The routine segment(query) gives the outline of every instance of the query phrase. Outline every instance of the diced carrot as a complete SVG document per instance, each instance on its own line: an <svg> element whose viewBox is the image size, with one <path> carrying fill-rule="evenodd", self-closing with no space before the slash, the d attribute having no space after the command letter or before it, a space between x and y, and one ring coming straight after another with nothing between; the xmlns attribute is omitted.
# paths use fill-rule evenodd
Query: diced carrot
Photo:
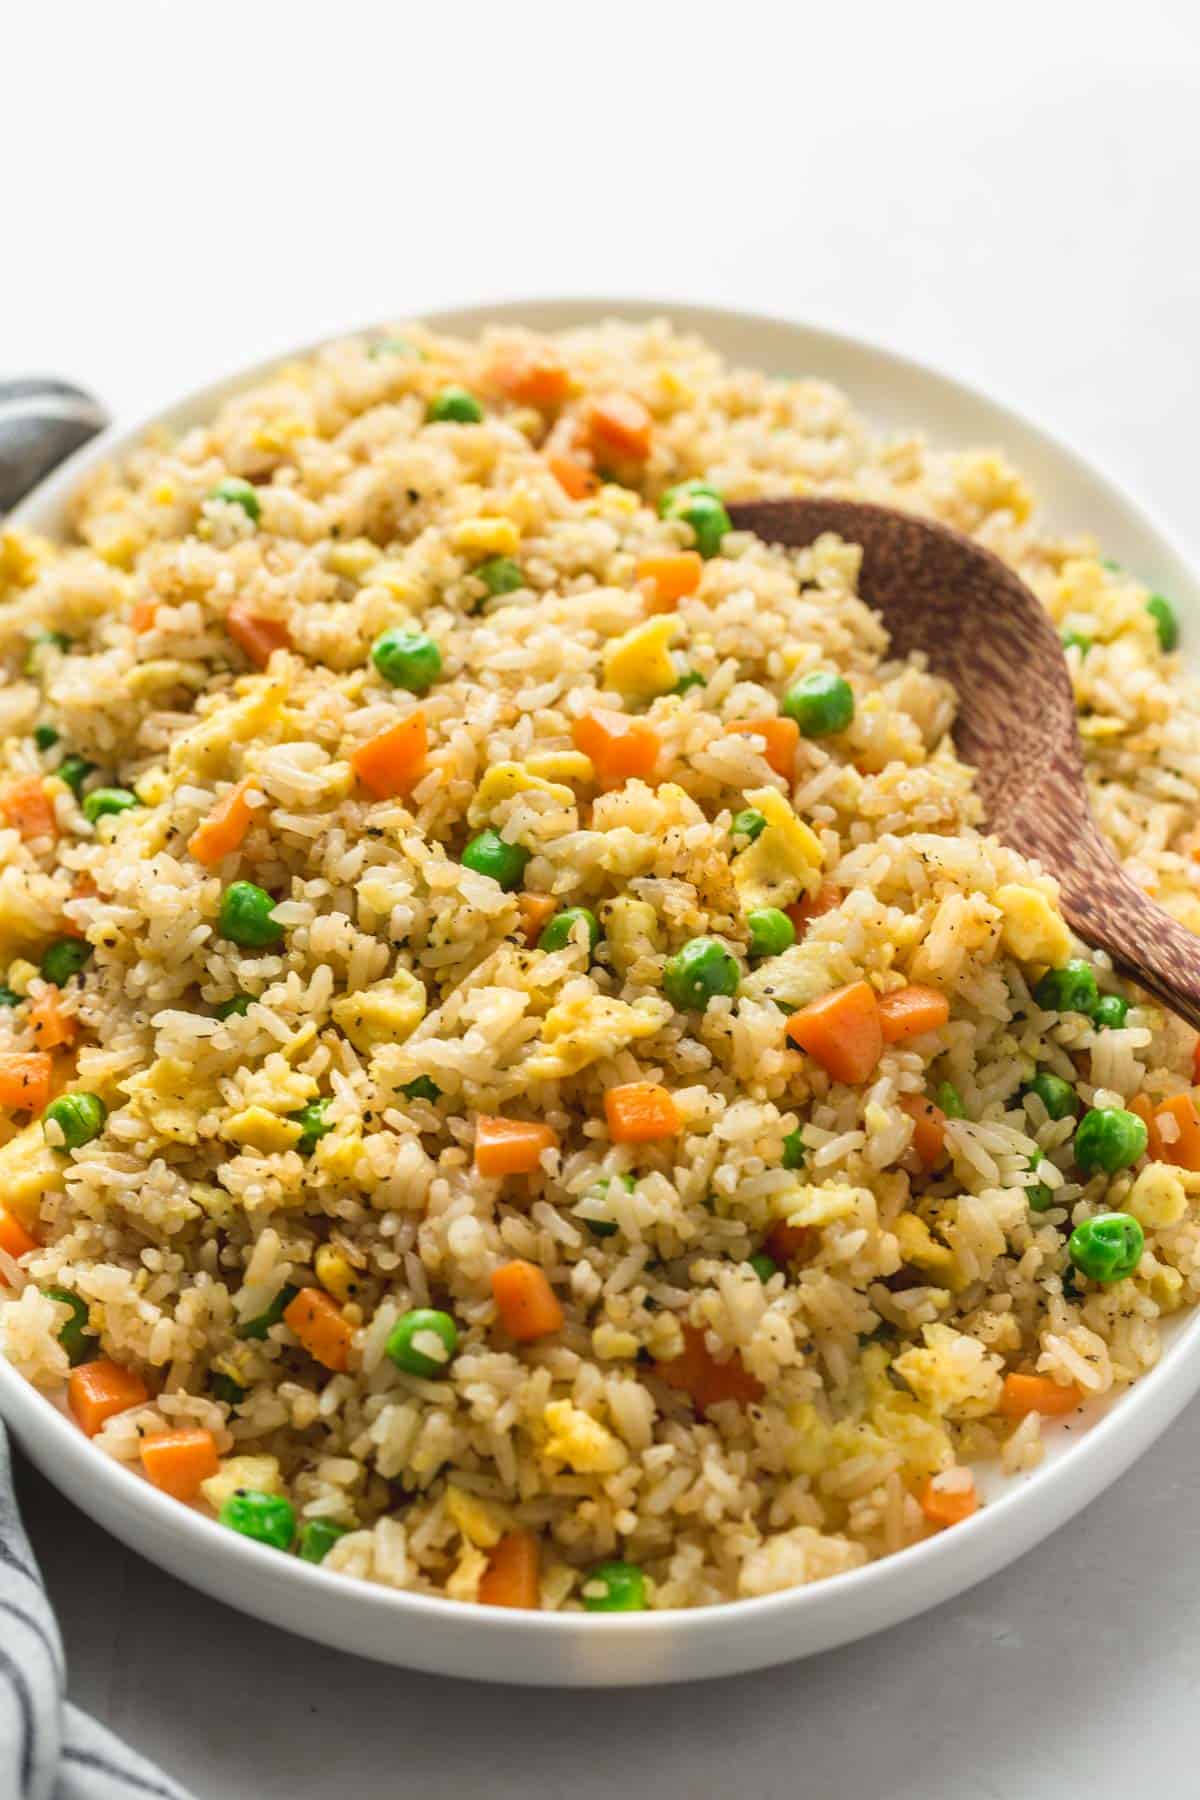
<svg viewBox="0 0 1200 1800"><path fill-rule="evenodd" d="M313 1287L301 1288L284 1310L282 1317L303 1347L317 1362L336 1372L343 1372L348 1368L353 1332L336 1303L321 1289Z"/></svg>
<svg viewBox="0 0 1200 1800"><path fill-rule="evenodd" d="M488 1177L532 1173L538 1169L542 1153L557 1146L559 1140L553 1129L543 1123L492 1116L480 1116L477 1121L474 1159L477 1172Z"/></svg>
<svg viewBox="0 0 1200 1800"><path fill-rule="evenodd" d="M359 780L377 798L389 798L410 793L424 773L427 754L427 734L424 714L419 708L403 720L372 738L353 752L350 761Z"/></svg>
<svg viewBox="0 0 1200 1800"><path fill-rule="evenodd" d="M673 610L681 599L695 593L702 576L703 560L695 550L685 551L641 557L635 566L635 579L647 587L649 599L648 610L659 613Z"/></svg>
<svg viewBox="0 0 1200 1800"><path fill-rule="evenodd" d="M597 476L591 468L576 457L559 452L552 452L547 455L548 466L565 493L572 499L581 500L596 492L600 484Z"/></svg>
<svg viewBox="0 0 1200 1800"><path fill-rule="evenodd" d="M799 901L784 909L799 939L804 936L808 926L814 919L836 909L844 897L843 891L835 884L824 880L815 894L805 896Z"/></svg>
<svg viewBox="0 0 1200 1800"><path fill-rule="evenodd" d="M909 1094L899 1096L899 1106L913 1121L912 1145L923 1166L929 1170L935 1167L945 1158L945 1133L947 1117L943 1110L925 1096Z"/></svg>
<svg viewBox="0 0 1200 1800"><path fill-rule="evenodd" d="M499 1266L492 1273L491 1284L501 1323L509 1336L519 1342L527 1342L556 1333L562 1328L564 1318L562 1306L543 1270L527 1261L517 1259Z"/></svg>
<svg viewBox="0 0 1200 1800"><path fill-rule="evenodd" d="M678 1136L682 1122L671 1094L661 1085L645 1082L637 1082L611 1087L605 1092L605 1108L610 1137L614 1143L643 1143Z"/></svg>
<svg viewBox="0 0 1200 1800"><path fill-rule="evenodd" d="M618 785L632 778L648 779L653 774L661 747L659 735L640 719L608 709L596 709L573 722L572 735L575 746L591 759L599 781L606 785Z"/></svg>
<svg viewBox="0 0 1200 1800"><path fill-rule="evenodd" d="M30 841L57 837L57 826L55 810L45 792L42 777L31 777L8 787L0 798L0 806L9 825L18 831L23 840Z"/></svg>
<svg viewBox="0 0 1200 1800"><path fill-rule="evenodd" d="M129 622L132 630L136 633L141 633L149 630L153 625L157 614L158 606L157 601L143 599L137 602L131 610Z"/></svg>
<svg viewBox="0 0 1200 1800"><path fill-rule="evenodd" d="M900 1042L940 1028L949 1019L949 1004L944 994L931 987L913 984L903 987L881 997L878 1002L881 1026L885 1043Z"/></svg>
<svg viewBox="0 0 1200 1800"><path fill-rule="evenodd" d="M650 453L653 429L653 417L640 399L627 393L615 392L595 398L588 411L589 440L596 455L602 462L606 454L642 462Z"/></svg>
<svg viewBox="0 0 1200 1800"><path fill-rule="evenodd" d="M567 368L549 349L529 347L512 351L493 366L490 372L490 381L499 391L519 404L545 410L560 406L567 396L570 384Z"/></svg>
<svg viewBox="0 0 1200 1800"><path fill-rule="evenodd" d="M931 1477L920 1497L920 1505L926 1517L930 1522L942 1527L951 1526L962 1522L978 1511L979 1501L973 1478L964 1487L952 1489L938 1488Z"/></svg>
<svg viewBox="0 0 1200 1800"><path fill-rule="evenodd" d="M185 1428L166 1432L144 1439L140 1447L141 1462L146 1475L155 1486L178 1500L191 1503L199 1494L201 1483L218 1473L220 1466L215 1439L210 1431L200 1428Z"/></svg>
<svg viewBox="0 0 1200 1800"><path fill-rule="evenodd" d="M490 1552L487 1568L480 1580L478 1591L479 1604L535 1610L539 1607L539 1557L537 1541L530 1532L517 1530L503 1536Z"/></svg>
<svg viewBox="0 0 1200 1800"><path fill-rule="evenodd" d="M264 668L275 650L289 647L291 642L288 627L283 621L256 615L244 601L233 601L224 617L227 633L257 667Z"/></svg>
<svg viewBox="0 0 1200 1800"><path fill-rule="evenodd" d="M765 1390L760 1382L746 1370L738 1352L734 1351L726 1360L719 1361L709 1352L704 1330L685 1323L682 1327L684 1349L680 1357L657 1364L657 1372L672 1387L688 1393L697 1409L702 1415L711 1406L731 1399L744 1406L761 1399Z"/></svg>
<svg viewBox="0 0 1200 1800"><path fill-rule="evenodd" d="M1193 1050L1193 1060L1192 1064L1193 1082L1196 1085L1200 1085L1200 1037L1198 1037Z"/></svg>
<svg viewBox="0 0 1200 1800"><path fill-rule="evenodd" d="M805 1260L811 1255L816 1247L819 1235L813 1227L793 1225L781 1220L772 1228L765 1241L765 1247L769 1255L777 1261L783 1263Z"/></svg>
<svg viewBox="0 0 1200 1800"><path fill-rule="evenodd" d="M253 820L253 813L245 798L253 783L251 777L244 777L217 801L206 818L195 829L188 842L188 848L193 857L208 869L214 867L241 846Z"/></svg>
<svg viewBox="0 0 1200 1800"><path fill-rule="evenodd" d="M1082 1403L1083 1395L1075 1384L1063 1385L1048 1377L1030 1374L1010 1373L1004 1379L1002 1394L997 1410L1005 1417L1019 1419L1034 1411L1049 1416L1062 1415L1076 1410Z"/></svg>
<svg viewBox="0 0 1200 1800"><path fill-rule="evenodd" d="M1148 1154L1152 1160L1167 1163L1193 1171L1200 1171L1200 1117L1191 1094L1185 1092L1152 1102L1147 1095L1137 1095L1129 1104L1129 1109L1142 1119L1147 1128Z"/></svg>
<svg viewBox="0 0 1200 1800"><path fill-rule="evenodd" d="M728 729L736 734L760 737L765 741L765 759L771 768L787 780L793 775L796 750L799 742L799 727L793 719L783 716L769 715L732 723Z"/></svg>
<svg viewBox="0 0 1200 1800"><path fill-rule="evenodd" d="M58 987L48 986L29 1007L29 1023L39 1051L49 1051L61 1046L74 1043L79 1028L75 1015L63 1011L59 1003L60 996Z"/></svg>
<svg viewBox="0 0 1200 1800"><path fill-rule="evenodd" d="M0 1248L14 1259L18 1259L37 1247L37 1241L28 1231L18 1218L4 1206L0 1204Z"/></svg>
<svg viewBox="0 0 1200 1800"><path fill-rule="evenodd" d="M51 1099L53 1064L50 1054L40 1051L31 1053L14 1053L0 1056L0 1106L19 1111L41 1112Z"/></svg>
<svg viewBox="0 0 1200 1800"><path fill-rule="evenodd" d="M790 1017L785 1031L793 1043L817 1060L834 1079L851 1085L864 1082L874 1070L882 1054L883 1038L876 995L866 982L859 981L833 991L808 1004Z"/></svg>
<svg viewBox="0 0 1200 1800"><path fill-rule="evenodd" d="M518 896L518 917L528 945L535 946L543 929L557 909L557 902L549 895L526 892Z"/></svg>
<svg viewBox="0 0 1200 1800"><path fill-rule="evenodd" d="M149 1391L137 1372L101 1358L76 1367L68 1377L68 1403L77 1422L89 1437L95 1436L108 1419L135 1406L145 1404L149 1398Z"/></svg>

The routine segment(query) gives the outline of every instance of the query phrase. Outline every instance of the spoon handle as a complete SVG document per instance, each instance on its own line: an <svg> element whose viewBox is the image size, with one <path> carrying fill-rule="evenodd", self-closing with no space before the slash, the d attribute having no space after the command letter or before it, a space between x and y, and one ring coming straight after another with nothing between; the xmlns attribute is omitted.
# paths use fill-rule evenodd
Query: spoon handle
<svg viewBox="0 0 1200 1800"><path fill-rule="evenodd" d="M1118 865L1089 817L1080 823L1080 834L1069 861L1063 858L1061 842L1055 855L1050 844L1023 843L1020 847L1037 856L1059 878L1064 916L1080 938L1107 953L1117 969L1190 1024L1200 1029L1200 938L1153 901Z"/></svg>

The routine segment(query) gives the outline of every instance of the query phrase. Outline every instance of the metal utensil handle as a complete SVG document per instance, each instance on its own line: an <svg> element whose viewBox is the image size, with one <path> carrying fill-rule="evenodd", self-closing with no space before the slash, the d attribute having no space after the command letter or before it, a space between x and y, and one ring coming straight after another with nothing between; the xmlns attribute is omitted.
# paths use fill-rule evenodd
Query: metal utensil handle
<svg viewBox="0 0 1200 1800"><path fill-rule="evenodd" d="M34 377L0 380L0 516L9 511L52 470L101 431L110 421L104 406L84 390L58 378Z"/></svg>

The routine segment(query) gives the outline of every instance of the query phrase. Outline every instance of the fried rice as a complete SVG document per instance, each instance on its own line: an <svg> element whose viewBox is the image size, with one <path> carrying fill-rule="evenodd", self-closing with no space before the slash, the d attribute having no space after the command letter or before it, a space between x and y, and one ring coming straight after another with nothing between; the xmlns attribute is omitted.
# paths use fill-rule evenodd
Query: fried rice
<svg viewBox="0 0 1200 1800"><path fill-rule="evenodd" d="M0 534L0 972L1 1321L7 1357L119 1459L234 1527L394 1589L541 1608L687 1607L764 1594L831 1576L963 1523L979 1502L987 1468L1032 1469L1056 1418L1135 1381L1160 1355L1160 1321L1200 1294L1200 1159L1192 1156L1194 1034L1069 938L1051 879L983 831L971 775L950 742L956 696L916 660L900 661L856 591L859 551L834 537L793 553L721 527L719 497L835 492L926 513L974 535L1017 569L1064 631L1097 819L1133 878L1200 931L1197 695L1178 670L1172 615L1089 541L1051 538L1001 451L940 452L915 434L877 436L828 384L730 368L697 337L614 322L545 338L505 327L465 343L413 325L336 344L227 400L212 420L91 474L74 499L69 542ZM871 1019L901 1017L910 989L927 998L851 1072L812 1024L856 992ZM1108 1108L1142 1121L1145 1150L1114 1171L1075 1156L1080 1121ZM1138 1225L1130 1268L1100 1272L1079 1249L1079 1227L1113 1212ZM1128 1010L1055 1006L1045 977L1076 957ZM853 716L831 731L788 700L810 674L842 678ZM722 972L712 991L680 992L688 956ZM749 916L768 909L778 947L765 954ZM1044 1075L1070 1086L1071 1104L1046 1106Z"/></svg>

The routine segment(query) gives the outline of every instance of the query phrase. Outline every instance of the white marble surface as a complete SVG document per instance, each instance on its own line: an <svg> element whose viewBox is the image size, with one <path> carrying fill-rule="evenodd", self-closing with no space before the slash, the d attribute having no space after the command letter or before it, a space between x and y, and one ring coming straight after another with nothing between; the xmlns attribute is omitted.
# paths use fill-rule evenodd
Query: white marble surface
<svg viewBox="0 0 1200 1800"><path fill-rule="evenodd" d="M1200 399L1200 39L1192 4L859 5L845 8L634 4L387 7L364 0L90 4L45 0L8 23L0 144L6 181L0 240L0 369L71 374L127 416L232 365L342 325L490 293L642 293L761 307L862 332L979 381L1090 449L1196 545L1194 421ZM26 1471L26 1514L64 1624L74 1695L210 1800L342 1794L592 1800L635 1786L658 1796L923 1800L1191 1794L1200 1784L1200 1515L1194 1501L1200 1413L1195 1406L1131 1475L1022 1564L926 1618L813 1663L700 1689L566 1697L467 1687L375 1667L260 1627L182 1587L113 1543Z"/></svg>

